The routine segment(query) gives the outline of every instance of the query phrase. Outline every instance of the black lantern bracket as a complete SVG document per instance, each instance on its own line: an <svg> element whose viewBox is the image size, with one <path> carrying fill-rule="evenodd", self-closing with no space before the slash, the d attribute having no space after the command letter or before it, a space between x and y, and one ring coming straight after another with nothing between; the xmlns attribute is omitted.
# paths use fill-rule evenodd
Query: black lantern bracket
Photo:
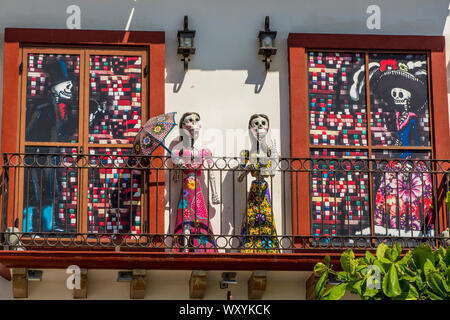
<svg viewBox="0 0 450 320"><path fill-rule="evenodd" d="M178 48L177 53L182 56L181 60L184 64L184 71L186 72L188 69L188 64L191 55L195 54L196 49L194 45L194 41L196 30L189 30L188 25L188 16L184 16L184 29L178 31L177 35L178 41Z"/></svg>
<svg viewBox="0 0 450 320"><path fill-rule="evenodd" d="M272 60L271 56L276 55L277 49L274 44L277 33L277 31L270 30L269 22L269 16L265 16L265 26L264 31L259 31L258 37L259 41L259 50L258 54L264 57L262 61L265 63L266 71L270 70L270 64Z"/></svg>

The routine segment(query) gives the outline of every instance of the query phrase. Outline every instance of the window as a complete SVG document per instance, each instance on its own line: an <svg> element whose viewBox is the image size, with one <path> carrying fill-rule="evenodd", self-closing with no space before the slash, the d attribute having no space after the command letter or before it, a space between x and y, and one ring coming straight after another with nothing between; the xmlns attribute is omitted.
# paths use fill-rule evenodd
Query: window
<svg viewBox="0 0 450 320"><path fill-rule="evenodd" d="M446 98L441 83L434 86L441 78L445 81L446 68L442 66L443 40L438 37L328 35L291 34L289 38L290 56L291 126L292 134L291 151L293 156L326 159L313 161L311 175L293 179L293 188L309 182L311 194L301 195L301 199L309 204L309 216L304 212L300 212L301 217L297 223L297 233L318 236L353 236L357 235L420 236L435 234L435 224L444 223L445 215L438 215L446 209L433 210L434 201L431 191L443 181L425 172L432 165L425 160L449 158L449 140ZM438 122L433 122L433 115L442 112L446 117ZM437 136L437 131L446 132L441 136ZM357 159L374 159L369 162ZM392 160L386 161L375 161L387 158ZM414 161L397 161L393 159Z"/></svg>
<svg viewBox="0 0 450 320"><path fill-rule="evenodd" d="M15 203L9 210L8 223L16 221L19 229L26 232L139 233L149 228L143 225L143 205L157 203L161 199L149 199L142 191L142 175L134 170L111 166L127 161L135 135L149 116L164 113L164 34L160 32L138 32L55 30L49 34L49 30L31 29L6 29L5 38L4 104L2 129L8 134L2 136L2 152L16 152L25 153L24 162L33 166L19 169L13 179L10 203ZM87 154L90 164L100 165L98 169L74 166L77 153ZM49 161L58 168L45 165ZM13 94L15 85L19 94ZM8 135L14 132L18 133L13 137ZM56 154L49 158L44 154Z"/></svg>

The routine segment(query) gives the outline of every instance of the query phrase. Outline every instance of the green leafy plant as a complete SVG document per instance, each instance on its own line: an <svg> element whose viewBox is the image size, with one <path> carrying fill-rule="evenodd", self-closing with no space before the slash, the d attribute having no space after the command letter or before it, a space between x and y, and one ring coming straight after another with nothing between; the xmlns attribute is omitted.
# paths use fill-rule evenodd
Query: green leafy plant
<svg viewBox="0 0 450 320"><path fill-rule="evenodd" d="M403 255L401 245L397 243L391 248L384 243L380 243L374 256L371 252L367 251L364 257L356 258L353 251L349 248L341 254L340 263L343 271L336 272L330 262L330 257L326 256L323 262L317 263L314 268L314 273L320 276L315 288L315 300L340 300L346 291L357 295L363 300L383 300L387 299L398 300L450 300L450 250L442 247L433 251L427 243L421 245ZM326 290L330 276L338 279L340 283Z"/></svg>
<svg viewBox="0 0 450 320"><path fill-rule="evenodd" d="M446 196L446 202L445 200L447 208L449 211L450 209L450 191L447 191Z"/></svg>

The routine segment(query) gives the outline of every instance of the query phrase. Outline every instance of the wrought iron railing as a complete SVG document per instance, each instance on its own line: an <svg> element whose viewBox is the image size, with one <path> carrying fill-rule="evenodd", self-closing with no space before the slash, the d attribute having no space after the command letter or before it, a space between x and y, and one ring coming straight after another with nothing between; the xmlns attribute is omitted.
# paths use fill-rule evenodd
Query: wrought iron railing
<svg viewBox="0 0 450 320"><path fill-rule="evenodd" d="M241 158L186 159L183 167L175 165L172 157L162 156L143 157L124 154L103 155L97 154L15 154L3 154L1 225L0 246L7 250L30 250L42 248L86 248L104 250L152 250L174 252L201 252L214 253L237 252L277 254L309 249L375 248L379 242L399 242L405 247L413 247L425 241L433 246L450 246L448 235L449 213L445 205L445 192L449 190L450 160L339 159L309 158L282 158L258 163L258 168L245 167ZM305 222L309 227L309 233L302 232Z"/></svg>

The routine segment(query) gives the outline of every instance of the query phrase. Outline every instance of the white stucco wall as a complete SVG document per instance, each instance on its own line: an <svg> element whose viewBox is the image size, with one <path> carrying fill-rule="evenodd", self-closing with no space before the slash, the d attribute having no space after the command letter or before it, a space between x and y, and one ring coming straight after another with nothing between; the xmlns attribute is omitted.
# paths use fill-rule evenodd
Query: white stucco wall
<svg viewBox="0 0 450 320"><path fill-rule="evenodd" d="M163 299L178 300L189 300L189 282L191 271L153 270L148 270L146 277L146 290L144 299L159 300ZM288 272L272 271L267 273L267 284L263 299L270 300L304 300L306 292L306 281L311 274L307 272ZM88 275L88 300L95 300L109 299L114 300L129 300L130 282L117 282L117 270L89 270ZM64 270L58 270L44 269L41 282L30 281L28 288L28 299L55 300L72 299L73 293L66 286L67 275ZM248 287L247 282L252 272L246 271L237 272L236 279L238 284L230 284L227 289L220 289L222 271L209 271L207 275L207 284L204 299L209 300L226 300L228 290L232 292L232 300L246 300L248 296ZM11 299L9 283L4 283L4 291L0 284L0 299ZM354 299L355 295L347 294L342 299Z"/></svg>
<svg viewBox="0 0 450 320"><path fill-rule="evenodd" d="M187 111L195 111L201 114L203 123L203 146L211 148L215 156L234 156L248 144L246 127L250 116L255 113L266 113L271 119L272 137L276 140L282 156L289 156L289 94L287 48L287 36L291 32L419 35L447 35L450 41L449 4L449 0L282 0L278 1L262 0L191 0L187 1L171 0L33 0L0 0L0 102L3 92L3 40L5 27L49 28L66 28L66 8L70 5L78 5L81 10L81 29L124 30L129 21L129 30L157 30L166 32L166 74L165 111L178 111L178 116ZM263 64L257 54L257 32L263 29L265 15L270 15L271 29L278 31L277 40L278 51L271 66L271 70L266 74ZM196 30L196 53L189 65L189 70L185 75L181 61L176 54L176 32L181 29L184 15L189 15L189 27ZM173 298L174 293L186 299L187 289L179 293L171 289L184 286L188 278L183 272L177 272L181 280L161 281L162 294L157 296L155 291L149 291L149 298ZM275 291L265 296L272 298L300 297L305 294L295 286L304 280L291 280L282 282L292 289ZM369 30L365 22L369 16L366 12L368 5L378 5L381 10L381 29ZM109 293L108 289L95 291L102 286L93 281L93 298L120 298L128 292ZM281 212L281 189L278 181L273 189L275 212ZM31 297L45 297L40 294L45 286L45 282L31 286ZM2 292L6 282L0 281L0 299L5 297ZM450 46L447 40L447 61L450 61ZM226 140L232 132L237 133L237 138ZM166 229L169 229L168 220L171 213L167 210ZM178 194L174 193L171 202L177 202ZM247 290L236 291L244 298ZM281 216L277 216L276 224L281 226ZM221 293L217 292L210 296L219 298ZM217 228L218 222L213 219L213 227ZM46 275L52 274L61 271L48 271ZM18 106L1 106L5 108L14 108ZM280 273L283 278L286 273Z"/></svg>

